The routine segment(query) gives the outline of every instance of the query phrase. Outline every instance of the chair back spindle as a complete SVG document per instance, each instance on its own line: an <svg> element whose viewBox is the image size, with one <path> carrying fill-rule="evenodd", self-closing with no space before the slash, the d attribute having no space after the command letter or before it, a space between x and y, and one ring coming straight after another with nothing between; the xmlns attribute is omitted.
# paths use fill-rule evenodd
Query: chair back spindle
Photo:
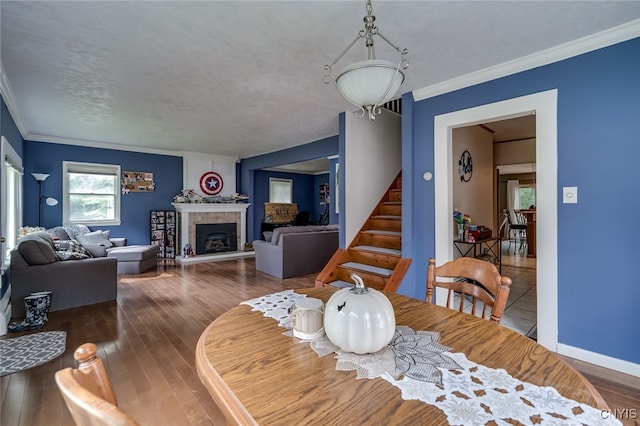
<svg viewBox="0 0 640 426"><path fill-rule="evenodd" d="M495 265L487 261L473 258L462 257L444 264L437 268L435 264L435 259L431 258L428 262L427 281L427 302L434 303L434 289L438 287L448 290L446 306L452 308L452 299L458 292L460 299L457 309L461 312L466 312L464 304L470 298L471 304L470 314L486 318L489 306L491 309L490 320L499 323L504 312L510 291L511 279L500 275ZM480 302L482 306L482 312L478 313ZM447 281L440 280L447 277Z"/></svg>

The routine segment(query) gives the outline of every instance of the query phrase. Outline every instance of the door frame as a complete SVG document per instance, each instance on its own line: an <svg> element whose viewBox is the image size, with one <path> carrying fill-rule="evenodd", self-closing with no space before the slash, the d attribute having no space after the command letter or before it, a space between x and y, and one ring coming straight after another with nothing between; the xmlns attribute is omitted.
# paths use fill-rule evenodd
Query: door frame
<svg viewBox="0 0 640 426"><path fill-rule="evenodd" d="M536 113L536 153L537 173L536 177L537 191L537 266L536 271L537 293L537 329L538 343L557 353L558 339L558 315L557 204L557 88L546 91L440 115L434 117L435 230L435 254L440 263L453 259L453 247L451 243L453 232L453 222L450 215L453 210L452 184L454 172L452 154L452 132L454 128L464 127L492 121L514 118Z"/></svg>
<svg viewBox="0 0 640 426"><path fill-rule="evenodd" d="M21 207L17 210L22 213L22 196L20 191L17 199L11 201L7 199L7 180L5 162L9 161L18 168L22 170L22 159L13 148L3 134L0 138L0 158L2 162L0 166L0 183L1 187L0 204L0 236L5 237L7 229L7 209L10 207L15 207L16 202ZM0 242L0 269L3 274L8 265L7 260L5 257L5 242ZM22 216L20 213L17 218L18 222L18 227L22 226Z"/></svg>

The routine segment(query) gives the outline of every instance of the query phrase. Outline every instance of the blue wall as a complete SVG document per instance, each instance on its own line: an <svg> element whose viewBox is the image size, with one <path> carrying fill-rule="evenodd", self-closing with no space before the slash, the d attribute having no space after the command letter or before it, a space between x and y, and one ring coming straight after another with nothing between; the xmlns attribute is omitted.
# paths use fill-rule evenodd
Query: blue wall
<svg viewBox="0 0 640 426"><path fill-rule="evenodd" d="M255 183L254 175L258 170L285 164L293 163L332 156L338 154L338 136L323 139L302 145L279 151L258 156L242 159L240 163L240 192L248 195L251 204L248 210L247 222L248 226L247 235L249 239L260 239L260 227L255 225L260 222L264 214L263 205L256 202L257 198L264 199L264 195L257 194L254 187Z"/></svg>
<svg viewBox="0 0 640 426"><path fill-rule="evenodd" d="M62 171L63 161L71 161L110 164L119 164L122 171L141 171L154 173L155 191L147 193L132 192L121 196L121 225L108 227L100 225L99 229L111 230L112 237L127 237L129 244L150 244L150 210L173 210L171 203L173 196L182 191L182 157L162 155L49 143L25 141L23 163L25 171L24 186L24 215L23 220L25 225L36 226L38 221L38 186L31 173L35 172L51 174L43 184L43 193L62 201ZM62 202L55 206L43 206L43 226L49 228L62 225Z"/></svg>
<svg viewBox="0 0 640 426"><path fill-rule="evenodd" d="M640 193L637 161L640 157L640 37L632 40L552 64L411 104L410 93L403 96L403 185L408 216L403 211L403 243L414 261L410 274L399 291L423 299L427 258L434 256L435 204L433 183L422 180L421 173L434 168L434 117L441 114L557 88L558 95L558 281L559 343L633 362L640 363L640 310L636 307L640 296L637 271L638 253L635 215L640 211ZM561 204L563 186L579 186L580 204Z"/></svg>
<svg viewBox="0 0 640 426"><path fill-rule="evenodd" d="M315 207L317 195L317 191L314 187L314 175L291 173L273 171L257 170L254 174L254 189L255 213L253 218L255 231L253 240L260 239L261 223L264 218L264 203L269 201L269 178L291 179L293 182L293 198L292 202L296 203L299 211L308 211L312 220L314 220L315 214Z"/></svg>
<svg viewBox="0 0 640 426"><path fill-rule="evenodd" d="M4 136L12 147L21 158L24 158L23 153L23 139L2 97L1 97L0 126L0 134Z"/></svg>

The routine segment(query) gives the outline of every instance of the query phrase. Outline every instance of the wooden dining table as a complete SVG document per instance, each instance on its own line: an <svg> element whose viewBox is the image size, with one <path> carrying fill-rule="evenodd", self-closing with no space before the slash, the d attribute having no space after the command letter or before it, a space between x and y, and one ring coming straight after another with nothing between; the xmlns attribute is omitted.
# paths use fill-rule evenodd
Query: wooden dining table
<svg viewBox="0 0 640 426"><path fill-rule="evenodd" d="M328 425L375 424L448 424L446 415L438 407L416 400L403 400L400 390L382 378L356 379L356 371L336 371L336 359L331 355L320 357L307 344L285 334L278 322L245 305L239 305L217 318L202 333L196 347L196 366L199 377L230 424L291 425L314 424ZM450 352L461 352L471 361L492 368L504 369L514 378L539 386L552 386L564 397L604 410L608 409L607 404L595 388L579 373L552 352L530 339L496 323L398 294L387 294L394 308L397 325L406 325L416 330L441 332L441 343L452 348ZM326 287L318 289L302 289L295 292L326 301L337 289Z"/></svg>

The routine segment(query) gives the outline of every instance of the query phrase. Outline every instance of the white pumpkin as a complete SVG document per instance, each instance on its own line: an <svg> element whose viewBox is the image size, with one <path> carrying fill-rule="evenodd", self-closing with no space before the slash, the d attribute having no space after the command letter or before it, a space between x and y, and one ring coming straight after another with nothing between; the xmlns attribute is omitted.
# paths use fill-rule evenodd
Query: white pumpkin
<svg viewBox="0 0 640 426"><path fill-rule="evenodd" d="M356 274L350 276L356 283L355 287L341 289L332 295L325 306L324 317L324 326L327 337L330 341L344 351L358 354L373 353L378 351L385 347L392 339L395 331L395 317L393 307L387 297L380 291L365 287L361 277Z"/></svg>

